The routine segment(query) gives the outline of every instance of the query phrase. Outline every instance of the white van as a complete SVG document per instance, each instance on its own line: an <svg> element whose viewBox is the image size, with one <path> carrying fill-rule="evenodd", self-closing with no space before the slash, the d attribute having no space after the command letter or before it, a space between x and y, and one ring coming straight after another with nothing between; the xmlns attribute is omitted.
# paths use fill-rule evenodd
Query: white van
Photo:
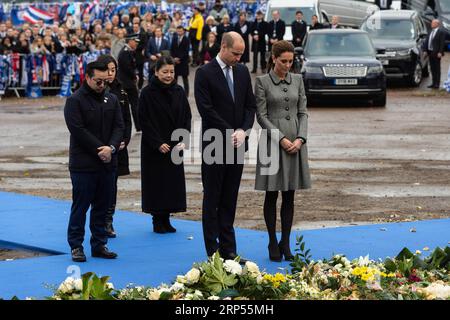
<svg viewBox="0 0 450 320"><path fill-rule="evenodd" d="M365 1L345 0L320 0L320 6L322 11L330 18L335 15L339 17L340 24L349 27L355 28L359 28L364 19L376 12L379 11L379 7L373 3L369 3Z"/></svg>
<svg viewBox="0 0 450 320"><path fill-rule="evenodd" d="M273 11L278 10L280 13L280 17L286 24L286 32L284 38L284 40L292 41L292 33L291 26L292 22L296 20L296 13L298 10L302 11L304 16L303 20L310 26L312 15L318 15L318 21L321 23L327 22L326 17L324 17L319 7L319 0L269 0L267 5L267 9L265 15L265 20L268 22L272 20L272 15Z"/></svg>

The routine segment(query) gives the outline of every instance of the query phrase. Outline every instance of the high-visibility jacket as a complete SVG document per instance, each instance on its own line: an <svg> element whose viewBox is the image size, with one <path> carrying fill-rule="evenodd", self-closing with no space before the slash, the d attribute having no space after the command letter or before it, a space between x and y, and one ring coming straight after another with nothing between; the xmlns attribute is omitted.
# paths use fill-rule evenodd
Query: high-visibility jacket
<svg viewBox="0 0 450 320"><path fill-rule="evenodd" d="M204 24L204 20L201 14L196 14L190 19L189 26L189 32L192 29L196 30L196 34L195 37L197 40L201 40L202 38L202 32Z"/></svg>

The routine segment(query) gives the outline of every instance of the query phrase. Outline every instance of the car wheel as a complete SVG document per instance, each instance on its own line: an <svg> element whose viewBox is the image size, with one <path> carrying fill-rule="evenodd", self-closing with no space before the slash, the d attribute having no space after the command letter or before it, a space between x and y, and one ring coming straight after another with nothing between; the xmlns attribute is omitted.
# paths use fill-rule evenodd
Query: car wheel
<svg viewBox="0 0 450 320"><path fill-rule="evenodd" d="M380 93L380 96L374 99L373 100L373 105L377 107L385 107L386 105L387 100L386 97L386 91L385 89L381 95Z"/></svg>
<svg viewBox="0 0 450 320"><path fill-rule="evenodd" d="M420 61L417 61L412 74L409 76L408 81L411 86L418 87L420 84L423 78L423 69L420 63Z"/></svg>

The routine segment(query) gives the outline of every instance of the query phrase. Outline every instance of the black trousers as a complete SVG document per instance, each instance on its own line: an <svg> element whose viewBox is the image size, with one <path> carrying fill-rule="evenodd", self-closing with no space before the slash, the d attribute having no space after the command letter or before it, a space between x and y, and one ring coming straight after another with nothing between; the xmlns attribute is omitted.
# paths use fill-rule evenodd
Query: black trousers
<svg viewBox="0 0 450 320"><path fill-rule="evenodd" d="M183 81L183 87L187 97L189 97L189 81L188 76L180 76L182 77ZM177 83L178 81L178 77L181 77L179 76L177 76Z"/></svg>
<svg viewBox="0 0 450 320"><path fill-rule="evenodd" d="M141 131L141 129L138 116L138 100L139 102L138 89L136 88L127 88L123 90L125 90L128 96L129 101L131 108L132 117L134 122L136 131Z"/></svg>
<svg viewBox="0 0 450 320"><path fill-rule="evenodd" d="M192 54L193 64L200 64L199 54L199 50L200 42L202 41L195 39L197 38L191 38Z"/></svg>
<svg viewBox="0 0 450 320"><path fill-rule="evenodd" d="M138 89L141 89L143 85L144 81L144 64L139 64L141 65L137 65L137 68L139 76L138 85Z"/></svg>
<svg viewBox="0 0 450 320"><path fill-rule="evenodd" d="M257 70L258 60L258 55L260 55L260 63L261 69L266 69L267 62L266 61L266 57L265 59L266 52L261 50L262 51L253 51L253 71L255 71Z"/></svg>
<svg viewBox="0 0 450 320"><path fill-rule="evenodd" d="M441 59L434 55L430 55L429 60L430 65L430 69L432 76L432 85L436 86L440 86L441 70Z"/></svg>
<svg viewBox="0 0 450 320"><path fill-rule="evenodd" d="M207 255L212 256L218 249L222 257L226 257L232 254L236 254L236 245L235 234L233 224L234 224L238 194L243 168L243 164L217 164L209 165L202 162L202 177L204 197L203 198L203 205L202 220L204 239Z"/></svg>
<svg viewBox="0 0 450 320"><path fill-rule="evenodd" d="M115 176L115 171L100 170L96 172L70 172L72 184L72 196L73 202L71 207L71 211L68 229L68 243L72 249L79 248L83 248L83 244L85 232L86 214L90 206L90 225L91 235L90 244L93 251L97 250L107 244L107 236L105 226L106 222L105 220L107 211L111 203L113 195Z"/></svg>

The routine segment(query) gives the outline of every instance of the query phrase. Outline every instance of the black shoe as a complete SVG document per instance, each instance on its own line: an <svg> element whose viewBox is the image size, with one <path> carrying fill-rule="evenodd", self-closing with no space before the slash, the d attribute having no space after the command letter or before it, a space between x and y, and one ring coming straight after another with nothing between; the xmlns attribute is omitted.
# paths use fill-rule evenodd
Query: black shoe
<svg viewBox="0 0 450 320"><path fill-rule="evenodd" d="M234 253L221 257L225 260L235 260L238 256ZM244 265L246 265L244 264L250 260L248 260L239 256L239 264Z"/></svg>
<svg viewBox="0 0 450 320"><path fill-rule="evenodd" d="M273 243L269 243L268 247L269 253L269 257L271 261L280 262L282 261L282 255L279 248L278 243L275 242L273 245Z"/></svg>
<svg viewBox="0 0 450 320"><path fill-rule="evenodd" d="M294 257L290 250L289 244L285 245L281 242L277 245L279 245L279 249L282 256L284 256L285 260L288 261L293 261L294 259Z"/></svg>
<svg viewBox="0 0 450 320"><path fill-rule="evenodd" d="M153 232L161 234L167 233L168 232L166 228L164 223L163 218L158 215L154 215L153 218Z"/></svg>
<svg viewBox="0 0 450 320"><path fill-rule="evenodd" d="M175 233L177 231L170 223L170 215L166 217L164 217L163 222L164 229L165 229L167 233Z"/></svg>
<svg viewBox="0 0 450 320"><path fill-rule="evenodd" d="M426 87L428 88L435 88L435 85L433 84L428 86Z"/></svg>
<svg viewBox="0 0 450 320"><path fill-rule="evenodd" d="M72 259L75 262L86 262L86 257L84 253L82 248L76 248L71 251Z"/></svg>
<svg viewBox="0 0 450 320"><path fill-rule="evenodd" d="M104 246L99 249L91 252L92 257L102 258L107 259L113 259L117 258L118 255L116 253L109 251L107 247L105 246Z"/></svg>

